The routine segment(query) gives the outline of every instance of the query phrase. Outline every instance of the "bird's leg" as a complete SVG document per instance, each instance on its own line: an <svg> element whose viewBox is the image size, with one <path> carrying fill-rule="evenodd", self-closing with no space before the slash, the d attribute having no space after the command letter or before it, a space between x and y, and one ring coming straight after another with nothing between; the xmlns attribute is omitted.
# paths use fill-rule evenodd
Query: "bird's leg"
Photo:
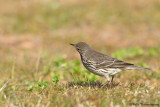
<svg viewBox="0 0 160 107"><path fill-rule="evenodd" d="M108 84L110 84L110 80L109 75L105 75L105 77L107 81L108 82L104 84L101 88L103 88Z"/></svg>
<svg viewBox="0 0 160 107"><path fill-rule="evenodd" d="M114 75L112 75L111 83L113 84Z"/></svg>

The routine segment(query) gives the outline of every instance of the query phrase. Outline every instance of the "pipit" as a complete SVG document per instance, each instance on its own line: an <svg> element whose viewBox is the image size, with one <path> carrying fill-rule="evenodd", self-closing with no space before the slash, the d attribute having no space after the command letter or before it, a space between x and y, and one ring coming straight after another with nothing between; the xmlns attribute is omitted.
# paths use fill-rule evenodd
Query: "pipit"
<svg viewBox="0 0 160 107"><path fill-rule="evenodd" d="M107 83L111 84L113 81L114 75L119 72L126 70L128 70L143 69L150 70L150 68L146 68L137 66L133 64L122 61L104 54L96 51L92 49L89 45L83 42L80 42L76 44L69 44L73 46L74 46L79 53L81 58L81 60L85 68L91 72L95 74L100 76L104 76L106 78L107 82ZM109 76L112 76L112 78L111 80Z"/></svg>

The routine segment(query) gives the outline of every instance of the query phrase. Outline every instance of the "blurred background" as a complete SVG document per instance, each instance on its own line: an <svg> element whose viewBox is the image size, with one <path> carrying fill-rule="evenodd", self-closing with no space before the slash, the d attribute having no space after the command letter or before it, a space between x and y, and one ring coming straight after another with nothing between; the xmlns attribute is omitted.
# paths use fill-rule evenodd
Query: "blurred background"
<svg viewBox="0 0 160 107"><path fill-rule="evenodd" d="M75 59L80 59L78 54L73 47L68 44L72 43L76 43L82 41L86 42L92 46L95 49L104 53L108 53L108 54L117 58L123 59L132 58L128 60L138 63L136 57L142 58L141 62L142 61L154 67L159 68L159 61L155 61L155 59L159 59L158 55L160 43L160 4L159 0L135 0L133 1L125 0L69 0L15 0L17 1L10 0L0 0L0 43L1 67L11 62L18 63L25 68L25 66L28 68L24 63L34 65L39 57L43 56L47 56L52 59L60 58ZM27 60L26 62L23 60Z"/></svg>
<svg viewBox="0 0 160 107"><path fill-rule="evenodd" d="M29 96L22 98L24 95L28 95L26 92L20 93L23 89L30 91L38 89L49 89L45 92L51 92L49 95L59 96L57 98L60 105L65 100L67 105L69 101L74 105L77 101L69 100L70 98L70 92L66 91L65 97L60 97L63 95L55 95L52 88L48 88L50 83L52 87L52 81L56 85L60 85L65 84L70 81L84 81L88 80L95 81L99 80L106 81L104 79L89 73L81 64L79 55L73 47L68 44L82 41L89 44L96 50L114 57L133 63L140 66L149 67L153 69L153 71L139 72L124 72L123 75L119 74L115 81L126 83L131 81L137 84L142 84L144 83L153 87L158 87L160 82L160 31L160 0L0 0L0 75L0 86L3 86L4 81L10 81L8 86L3 93L6 97L2 98L2 101L7 98L6 102L14 101L18 104L20 103L16 101L24 102L22 100L27 104L35 103L35 101L39 101L39 96L34 99L35 93L30 93ZM153 101L158 101L154 96L158 95L157 90L149 94L151 98L155 98ZM49 103L48 102L52 96L48 97L40 95L45 103ZM125 101L132 101L132 97L124 97ZM112 100L112 98L108 102L121 101L121 99L115 100L115 96ZM148 96L141 98L148 102ZM60 89L54 87L54 92L56 89L59 93ZM102 94L98 99L105 98ZM135 98L133 101L141 101ZM14 100L15 96L19 100ZM71 96L76 98L75 94ZM108 103L104 100L104 104ZM125 88L121 87L122 91ZM96 99L99 96L95 95ZM83 99L84 95L80 97ZM18 93L17 90L21 90ZM114 94L118 96L120 94ZM1 100L0 104L3 104Z"/></svg>
<svg viewBox="0 0 160 107"><path fill-rule="evenodd" d="M134 1L124 0L80 0L82 1L74 0L15 0L17 1L9 0L0 0L0 45L1 65L8 63L12 60L14 62L16 58L16 63L20 63L25 66L22 62L25 60L23 59L28 60L29 64L34 65L39 57L45 55L52 59L56 59L60 57L67 58L68 60L73 59L80 59L78 54L73 47L68 44L72 43L76 43L82 41L86 42L92 46L95 49L102 52L121 59L127 59L128 56L132 58L131 61L135 63L134 58L135 57L141 56L143 63L146 59L148 64L158 68L159 61L153 62L150 60L154 60L153 56L158 54L159 50L160 42L160 2L157 0L138 0Z"/></svg>
<svg viewBox="0 0 160 107"><path fill-rule="evenodd" d="M132 1L124 0L80 0L81 1L75 0L18 0L15 1L11 0L0 0L0 44L1 48L10 49L18 51L26 51L38 52L43 49L49 51L66 55L71 55L67 53L75 53L75 51L69 47L68 43L75 43L80 41L84 41L90 44L96 48L103 48L109 51L115 48L116 49L129 47L136 46L144 48L153 47L160 47L160 4L159 0L136 0Z"/></svg>

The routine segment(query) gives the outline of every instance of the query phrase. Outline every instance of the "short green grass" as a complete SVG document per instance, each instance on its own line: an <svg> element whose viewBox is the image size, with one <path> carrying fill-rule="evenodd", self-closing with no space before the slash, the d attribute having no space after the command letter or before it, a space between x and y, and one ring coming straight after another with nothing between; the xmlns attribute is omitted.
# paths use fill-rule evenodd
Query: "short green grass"
<svg viewBox="0 0 160 107"><path fill-rule="evenodd" d="M9 75L7 79L6 76L1 76L0 88L2 86L0 93L0 105L3 106L7 105L8 106L46 106L50 107L55 106L100 106L105 107L106 105L113 106L123 106L125 107L136 104L159 104L160 97L159 87L160 75L159 71L128 71L117 74L115 80L114 84L111 86L106 86L105 88L101 88L105 82L105 78L94 75L89 72L84 68L79 60L70 60L65 57L61 57L54 59L50 58L50 56L45 54L41 53L39 61L39 65L34 64L38 60L34 61L31 59L29 63L25 57L19 62L15 61L7 62L9 66L4 66L3 71L4 70L2 75ZM140 55L147 55L151 52L146 50L132 47L130 48L117 50L113 55L117 55L122 57L126 56L124 54L120 52L126 50L129 55L134 51L135 56L129 57L128 58L133 58L138 57L135 55L139 55L139 50L143 51ZM27 68L28 66L23 64L24 63L28 64L30 68ZM145 65L145 63L142 63L138 65ZM154 56L157 54L151 54ZM5 62L1 62L1 66L2 64ZM124 58L126 60L127 56ZM17 65L21 63L22 65ZM146 57L142 56L140 57Z"/></svg>

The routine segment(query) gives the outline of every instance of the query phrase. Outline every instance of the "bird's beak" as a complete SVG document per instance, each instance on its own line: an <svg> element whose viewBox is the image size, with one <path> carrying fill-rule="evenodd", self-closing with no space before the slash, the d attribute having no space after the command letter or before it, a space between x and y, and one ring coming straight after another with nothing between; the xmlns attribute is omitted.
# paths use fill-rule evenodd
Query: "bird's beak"
<svg viewBox="0 0 160 107"><path fill-rule="evenodd" d="M71 44L69 45L75 46L75 44Z"/></svg>

